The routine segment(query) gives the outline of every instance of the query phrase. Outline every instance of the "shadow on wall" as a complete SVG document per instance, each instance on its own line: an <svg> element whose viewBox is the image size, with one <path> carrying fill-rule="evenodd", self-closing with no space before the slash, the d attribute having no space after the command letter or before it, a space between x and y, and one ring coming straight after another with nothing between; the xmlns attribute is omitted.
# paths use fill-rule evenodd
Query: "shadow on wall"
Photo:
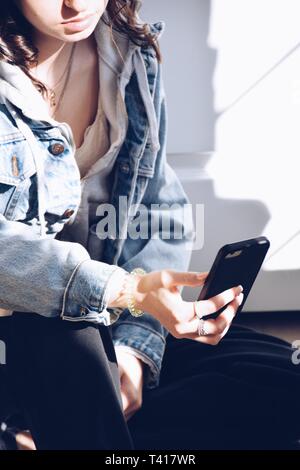
<svg viewBox="0 0 300 470"><path fill-rule="evenodd" d="M196 223L196 204L203 204L205 213L204 220L204 244L202 249L193 251L190 270L195 271L205 271L209 270L219 249L225 244L245 239L254 238L261 235L270 218L269 212L265 205L259 201L253 200L223 199L218 198L214 189L214 183L212 179L205 177L200 179L190 180L184 184L187 193L192 203L194 219ZM191 299L195 300L195 290L186 287L184 291L185 298Z"/></svg>
<svg viewBox="0 0 300 470"><path fill-rule="evenodd" d="M217 50L209 46L208 42L211 11L211 0L198 2L199 16L201 19L201 27L198 32L198 40L196 48L200 66L200 75L197 77L198 87L196 87L197 95L196 99L189 105L198 107L194 111L198 117L197 126L201 131L200 148L205 151L215 151L215 129L219 114L215 111L213 82L214 72L217 62ZM196 135L199 136L199 129ZM187 67L187 74L189 73Z"/></svg>
<svg viewBox="0 0 300 470"><path fill-rule="evenodd" d="M190 266L190 271L205 271L209 270L220 247L225 244L245 239L254 238L264 234L266 226L270 219L270 214L267 208L260 200L244 200L219 198L215 192L213 180L205 173L199 178L199 170L195 177L183 182L184 189L192 203L194 220L196 223L196 204L203 204L205 213L204 220L204 244L202 249L193 251ZM299 270L287 270L273 271L261 270L259 275L245 306L244 310L253 311L277 311L300 310L300 301L298 281L300 274ZM183 293L185 300L194 300L198 297L196 290L185 286Z"/></svg>
<svg viewBox="0 0 300 470"><path fill-rule="evenodd" d="M290 50L260 76L222 112L218 113L215 108L214 76L218 58L218 51L210 46L209 41L213 1L209 0L190 0L186 2L179 0L144 0L142 12L145 19L151 21L162 20L166 22L166 29L161 39L164 64L164 78L168 104L168 153L177 154L175 160L171 154L168 160L177 173L179 166L179 176L194 208L196 204L205 204L205 242L203 250L193 251L190 269L197 271L209 269L219 248L226 243L259 236L263 234L271 216L267 207L262 201L256 200L220 199L215 193L214 180L205 173L202 162L203 152L216 152L216 126L220 116L230 111L238 103L246 97L277 69L298 48L299 44ZM299 288L300 270L262 271L245 307L249 310L300 310ZM184 298L195 299L195 291L185 287ZM196 153L190 166L186 155ZM272 244L272 232L270 238Z"/></svg>
<svg viewBox="0 0 300 470"><path fill-rule="evenodd" d="M185 3L181 0L143 0L141 15L145 21L154 22L162 20L167 24L160 41L163 57L163 73L168 105L168 152L178 152L213 151L215 147L215 125L218 118L214 104L213 76L217 59L217 51L208 45L208 36L210 27L211 5L211 0L189 0Z"/></svg>

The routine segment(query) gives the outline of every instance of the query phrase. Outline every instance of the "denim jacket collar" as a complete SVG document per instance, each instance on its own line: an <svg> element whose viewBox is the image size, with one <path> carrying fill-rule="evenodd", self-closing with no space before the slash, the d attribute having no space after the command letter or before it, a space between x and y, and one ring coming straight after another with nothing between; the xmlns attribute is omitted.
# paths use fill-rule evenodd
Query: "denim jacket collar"
<svg viewBox="0 0 300 470"><path fill-rule="evenodd" d="M49 114L46 103L42 98L40 94L33 84L29 77L18 67L4 61L0 61L0 102L8 107L14 106L22 111L23 115L32 120L48 123L53 126L59 126L63 135L64 135L74 151L75 151L75 146L73 141L71 129L66 123L57 123Z"/></svg>
<svg viewBox="0 0 300 470"><path fill-rule="evenodd" d="M135 70L142 98L144 103L149 125L151 149L155 153L159 150L158 125L152 97L149 88L147 72L144 59L141 51L141 47L129 40L128 35L114 29L112 34L110 26L104 20L108 18L105 13L103 19L101 18L95 30L95 37L99 56L103 62L117 74L120 80L123 79L128 82L134 70ZM151 32L159 39L164 30L165 23L161 21L149 24Z"/></svg>
<svg viewBox="0 0 300 470"><path fill-rule="evenodd" d="M130 68L124 70L125 63L128 58L126 55L131 56L140 47L128 39L128 35L113 28L113 38L116 44L114 46L112 38L111 27L104 21L108 19L104 13L103 19L101 18L95 29L95 36L99 55L106 63L110 67L118 74L124 73L129 79L132 71ZM165 27L165 23L161 21L149 24L151 32L157 36L158 40L163 32ZM119 56L121 51L122 57Z"/></svg>

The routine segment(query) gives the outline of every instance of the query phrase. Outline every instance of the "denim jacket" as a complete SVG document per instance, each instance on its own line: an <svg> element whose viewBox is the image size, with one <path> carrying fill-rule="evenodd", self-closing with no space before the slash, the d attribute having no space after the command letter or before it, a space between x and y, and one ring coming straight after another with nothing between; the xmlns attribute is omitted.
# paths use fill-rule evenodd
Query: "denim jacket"
<svg viewBox="0 0 300 470"><path fill-rule="evenodd" d="M85 245L59 237L65 225L75 219L81 197L80 173L74 157L75 145L69 124L55 121L41 105L40 95L28 77L16 66L0 61L0 309L12 311L31 312L48 317L60 317L65 320L94 322L111 327L114 344L134 350L150 367L145 386L152 388L158 385L167 331L155 318L146 312L141 318L133 317L126 308L123 312L107 307L109 281L120 268L129 271L136 267L142 267L148 272L165 268L188 270L194 236L192 216L183 218L179 209L189 202L180 182L166 160L166 105L160 65L156 59L154 50L136 45L130 41L123 68L117 79L120 107L126 115L126 126L113 169L113 183L110 203L116 208L116 236L105 239L104 255L101 260L92 259ZM182 226L183 236L179 239L162 237L163 230L159 227L153 237L149 224L147 237L134 239L128 236L131 225L137 221L139 207L146 208L152 227L166 212L162 204L166 205L170 222ZM164 23L150 24L152 32L160 36ZM109 29L101 19L99 25L103 37L109 37ZM122 198L127 201L128 212L118 211ZM102 57L108 63L110 57Z"/></svg>

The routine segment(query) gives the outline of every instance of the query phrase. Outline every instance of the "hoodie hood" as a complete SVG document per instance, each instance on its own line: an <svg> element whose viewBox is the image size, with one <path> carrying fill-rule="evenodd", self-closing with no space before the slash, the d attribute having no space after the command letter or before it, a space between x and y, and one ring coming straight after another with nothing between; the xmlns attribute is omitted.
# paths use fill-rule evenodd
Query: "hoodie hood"
<svg viewBox="0 0 300 470"><path fill-rule="evenodd" d="M101 17L94 31L98 52L100 59L100 73L104 78L101 83L102 89L100 90L102 94L104 103L106 98L107 117L109 121L109 106L108 97L111 96L111 91L105 89L105 87L111 87L105 71L105 66L115 73L117 78L122 74L128 81L134 68L136 69L139 84L149 122L151 146L152 150L156 152L159 148L158 135L158 127L153 102L148 87L147 73L143 59L141 55L140 48L130 40L126 34L113 29L113 38L110 27L105 21L107 17L105 12L102 19ZM32 120L45 122L60 128L63 134L70 143L74 152L76 150L71 128L67 123L61 123L54 120L49 114L47 105L41 95L35 87L29 77L17 66L8 63L4 61L0 61L0 103L4 104L8 101L12 105L20 109L25 116ZM160 21L149 25L151 32L156 35L159 40L165 26L164 22Z"/></svg>
<svg viewBox="0 0 300 470"><path fill-rule="evenodd" d="M58 123L49 116L47 105L41 95L35 87L30 79L19 67L0 60L0 103L5 104L6 100L21 110L24 115L32 120L43 121L57 125ZM130 58L139 47L131 42L126 34L113 30L114 43L111 36L111 29L101 17L94 32L99 55L106 64L118 75L124 72L129 78L132 71L132 67L130 67ZM152 32L160 36L164 28L164 22L159 22L150 25Z"/></svg>

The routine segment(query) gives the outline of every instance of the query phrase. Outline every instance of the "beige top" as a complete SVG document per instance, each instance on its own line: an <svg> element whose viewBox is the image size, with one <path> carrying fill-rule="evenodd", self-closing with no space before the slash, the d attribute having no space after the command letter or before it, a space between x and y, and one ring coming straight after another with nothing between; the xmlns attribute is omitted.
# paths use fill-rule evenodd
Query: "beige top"
<svg viewBox="0 0 300 470"><path fill-rule="evenodd" d="M76 149L75 156L80 172L82 178L91 168L100 158L106 154L110 146L109 133L109 125L102 107L101 96L99 92L98 107L97 113L93 123L87 127L85 131L82 145Z"/></svg>

